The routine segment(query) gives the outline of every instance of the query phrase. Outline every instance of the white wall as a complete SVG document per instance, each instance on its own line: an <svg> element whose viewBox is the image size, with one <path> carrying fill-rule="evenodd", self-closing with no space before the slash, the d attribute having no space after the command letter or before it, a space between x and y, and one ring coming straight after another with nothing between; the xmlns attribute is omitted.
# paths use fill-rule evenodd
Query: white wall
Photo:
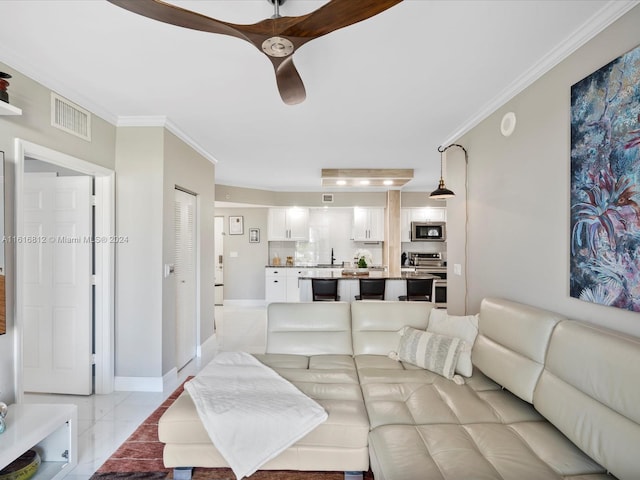
<svg viewBox="0 0 640 480"><path fill-rule="evenodd" d="M631 11L459 140L469 150L469 282L469 311L477 311L484 296L499 296L549 309L576 318L640 336L640 314L585 302L569 297L569 246L570 228L569 205L570 171L570 86L640 43L640 6ZM505 139L499 132L500 119L508 110L517 114L517 127L512 136ZM449 222L456 213L448 211Z"/></svg>

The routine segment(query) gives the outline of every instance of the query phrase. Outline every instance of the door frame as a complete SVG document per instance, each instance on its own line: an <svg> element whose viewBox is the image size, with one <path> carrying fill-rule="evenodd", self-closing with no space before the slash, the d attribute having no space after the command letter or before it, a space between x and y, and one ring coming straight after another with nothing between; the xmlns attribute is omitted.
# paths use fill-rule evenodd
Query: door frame
<svg viewBox="0 0 640 480"><path fill-rule="evenodd" d="M15 232L16 238L24 237L24 217L22 212L24 205L24 170L25 158L32 158L94 177L96 202L95 211L95 236L112 238L115 233L115 171L16 137L14 143L15 175ZM95 379L94 393L99 394L113 393L114 387L114 289L115 242L95 242L95 249L95 326L94 330L95 350ZM23 337L22 333L23 311L23 299L22 276L24 261L24 248L20 242L16 242L15 293L14 325L15 333L15 370L14 374L16 399L19 404L23 399Z"/></svg>

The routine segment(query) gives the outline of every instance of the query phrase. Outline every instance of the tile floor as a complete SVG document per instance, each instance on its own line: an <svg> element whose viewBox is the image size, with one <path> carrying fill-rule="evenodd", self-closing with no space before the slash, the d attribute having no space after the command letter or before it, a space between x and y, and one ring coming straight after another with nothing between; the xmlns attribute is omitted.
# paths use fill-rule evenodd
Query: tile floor
<svg viewBox="0 0 640 480"><path fill-rule="evenodd" d="M65 477L70 480L88 480L91 476L114 451L120 446L145 418L163 402L187 376L196 374L201 365L199 359L195 359L180 371L175 385L168 385L164 392L117 392L107 395L77 396L34 394L25 394L25 403L70 403L78 405L78 430L79 440L78 465ZM216 340L220 351L229 351L240 350L252 353L264 352L266 339L266 307L247 307L225 306L215 308Z"/></svg>

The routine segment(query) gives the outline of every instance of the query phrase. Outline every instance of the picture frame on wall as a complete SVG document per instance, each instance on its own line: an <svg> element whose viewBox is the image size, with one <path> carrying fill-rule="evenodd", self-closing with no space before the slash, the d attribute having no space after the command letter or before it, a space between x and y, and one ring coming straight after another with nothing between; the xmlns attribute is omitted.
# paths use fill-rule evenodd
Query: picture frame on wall
<svg viewBox="0 0 640 480"><path fill-rule="evenodd" d="M243 235L244 231L243 224L243 216L229 216L229 235Z"/></svg>
<svg viewBox="0 0 640 480"><path fill-rule="evenodd" d="M249 243L259 243L260 241L260 229L258 228L249 228Z"/></svg>

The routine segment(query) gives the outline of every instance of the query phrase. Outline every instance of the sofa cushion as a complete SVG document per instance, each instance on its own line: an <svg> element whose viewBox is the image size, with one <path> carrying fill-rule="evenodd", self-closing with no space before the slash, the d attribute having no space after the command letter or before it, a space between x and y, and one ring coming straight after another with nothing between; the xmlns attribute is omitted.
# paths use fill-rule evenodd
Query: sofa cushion
<svg viewBox="0 0 640 480"><path fill-rule="evenodd" d="M581 475L581 479L598 480L607 478L604 470L592 461L570 442L566 441L556 432L547 434L543 430L550 428L543 422L535 422L532 431L522 428L516 430L511 426L497 423L464 425L446 424L412 426L408 425L388 425L375 428L370 434L369 446L372 470L376 480L412 480L423 478L458 480L465 479L561 479L568 475Z"/></svg>
<svg viewBox="0 0 640 480"><path fill-rule="evenodd" d="M312 369L338 371L355 371L356 369L354 358L349 355L315 355L309 356L303 355L281 354L274 354L269 353L265 354L253 354L253 356L269 367L276 369L284 368L299 369Z"/></svg>
<svg viewBox="0 0 640 480"><path fill-rule="evenodd" d="M353 384L358 385L358 375L353 357L346 355L322 355L314 356L271 354L254 354L254 357L273 369L284 378L295 384L299 382L325 384Z"/></svg>
<svg viewBox="0 0 640 480"><path fill-rule="evenodd" d="M640 384L638 380L638 370L640 363L640 339L573 321L564 321L557 326L552 336L544 369L534 393L534 406L575 444L619 478L640 478L640 459L637 452L640 441Z"/></svg>
<svg viewBox="0 0 640 480"><path fill-rule="evenodd" d="M479 333L473 349L473 362L483 373L527 402L532 403L534 388L542 371L549 340L555 326L565 318L552 312L506 300L494 298L485 298L481 304L479 324Z"/></svg>
<svg viewBox="0 0 640 480"><path fill-rule="evenodd" d="M416 366L423 368L438 374L448 379L452 379L454 375L457 362L460 353L462 341L460 339L414 329L410 327L405 327L403 331L397 354L398 359Z"/></svg>
<svg viewBox="0 0 640 480"><path fill-rule="evenodd" d="M350 448L366 447L368 443L369 422L362 399L355 393L356 389L351 388L347 396L356 396L352 399L344 399L344 386L339 386L337 391L333 391L326 384L324 389L314 399L328 412L328 419L296 443L297 446L326 446ZM211 440L199 418L196 408L188 392L183 392L161 417L158 427L159 440L164 443L181 444L211 444Z"/></svg>
<svg viewBox="0 0 640 480"><path fill-rule="evenodd" d="M471 355L473 346L478 333L478 315L456 316L448 314L446 310L440 309L432 309L430 315L427 331L430 332L458 338L464 341L460 353L455 369L457 373L466 377L470 377L473 372L472 360Z"/></svg>
<svg viewBox="0 0 640 480"><path fill-rule="evenodd" d="M438 381L432 384L404 383L376 383L363 386L363 393L372 428L387 424L423 425L444 423L453 424L492 423L510 423L516 421L541 421L542 417L532 407L506 391L500 390L485 392L476 392L466 386L451 386L451 382Z"/></svg>
<svg viewBox="0 0 640 480"><path fill-rule="evenodd" d="M334 354L353 355L351 324L350 304L346 302L292 302L290 303L270 303L267 308L267 342L266 353L279 354L313 355Z"/></svg>
<svg viewBox="0 0 640 480"><path fill-rule="evenodd" d="M400 338L399 332L405 325L421 330L426 330L430 312L435 305L429 302L409 302L395 301L373 302L355 301L351 305L354 355L380 355L385 356L391 351L397 351Z"/></svg>

